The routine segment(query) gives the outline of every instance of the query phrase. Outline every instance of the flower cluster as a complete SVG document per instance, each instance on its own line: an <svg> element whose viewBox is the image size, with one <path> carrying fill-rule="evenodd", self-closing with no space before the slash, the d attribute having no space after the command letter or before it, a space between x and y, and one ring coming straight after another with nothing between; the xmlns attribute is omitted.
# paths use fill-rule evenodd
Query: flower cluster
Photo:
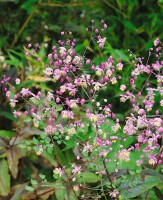
<svg viewBox="0 0 163 200"><path fill-rule="evenodd" d="M107 176L111 183L110 196L115 198L120 194L113 184L116 176L123 162L130 163L133 153L139 151L141 155L134 163L138 166L144 165L147 159L149 165L156 167L162 163L163 153L159 142L163 133L163 117L161 108L163 105L163 61L161 61L161 53L162 45L158 37L154 42L155 48L151 48L149 54L150 56L154 55L156 59L153 64L143 63L143 58L138 58L132 53L130 53L131 57L130 65L132 66L131 75L127 79L123 78L123 71L126 67L121 58L117 61L111 56L97 65L90 59L86 58L85 53L81 56L75 50L76 43L75 39L62 40L58 41L58 45L52 47L52 51L47 56L48 63L42 73L56 84L52 91L43 91L35 92L26 87L18 91L5 88L6 96L10 104L14 109L13 113L15 117L25 116L24 118L29 117L36 128L44 130L42 137L46 140L45 144L37 145L37 154L40 155L45 149L50 148L56 152L55 146L62 144L67 145L69 140L75 144L73 152L76 157L75 163L70 166L71 170L67 170L68 166L63 169L60 167L56 167L53 172L60 177L66 178L68 173L71 178L74 191L80 191L81 188L86 186L82 174L89 171L103 178ZM112 105L109 98L103 98L99 100L101 92L115 85L119 85L119 101L125 103L129 102L130 106L129 112L123 121L117 117L117 114L112 111ZM86 29L91 32L90 41L95 40L98 48L105 48L106 38L101 35L107 26L102 19L102 26L101 30L94 27L93 22L91 28ZM20 99L25 99L27 111L17 111L16 109ZM147 77L141 86L137 86L142 75ZM32 50L32 45L30 45L28 50L25 55L29 57ZM9 78L4 77L2 84L9 83ZM16 78L15 83L20 84L20 79ZM111 170L108 167L112 164L115 169ZM129 141L134 138L134 143ZM60 35L64 36L63 31ZM62 163L58 164L63 167ZM42 61L39 58L38 62ZM113 173L113 175L108 174Z"/></svg>

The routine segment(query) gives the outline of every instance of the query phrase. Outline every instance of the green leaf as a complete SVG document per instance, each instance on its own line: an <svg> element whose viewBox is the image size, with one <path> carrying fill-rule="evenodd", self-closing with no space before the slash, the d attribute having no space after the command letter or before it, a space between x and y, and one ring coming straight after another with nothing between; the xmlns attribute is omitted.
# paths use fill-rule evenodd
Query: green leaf
<svg viewBox="0 0 163 200"><path fill-rule="evenodd" d="M131 170L129 170L129 173L132 175L136 174L135 173L135 171Z"/></svg>
<svg viewBox="0 0 163 200"><path fill-rule="evenodd" d="M146 176L144 180L140 178L134 178L132 181L132 178L124 180L126 181L122 183L121 184L119 188L123 191L121 191L121 195L122 195L124 199L132 198L136 197L145 192L153 187L158 185L161 181L161 179L159 178L157 178L153 176Z"/></svg>
<svg viewBox="0 0 163 200"><path fill-rule="evenodd" d="M76 196L75 198L74 194L72 190L68 190L60 183L55 183L54 188L55 188L55 192L56 200L76 200Z"/></svg>
<svg viewBox="0 0 163 200"><path fill-rule="evenodd" d="M74 148L75 144L74 139L70 138L72 139L66 141L66 139L64 142L66 146L62 151L66 151L70 149Z"/></svg>
<svg viewBox="0 0 163 200"><path fill-rule="evenodd" d="M37 185L38 183L36 180L32 179L31 180L31 184L33 185Z"/></svg>
<svg viewBox="0 0 163 200"><path fill-rule="evenodd" d="M24 122L31 122L31 117L27 116L24 120Z"/></svg>
<svg viewBox="0 0 163 200"><path fill-rule="evenodd" d="M49 23L48 30L51 30L55 32L60 33L62 29L60 26L56 25L50 25Z"/></svg>
<svg viewBox="0 0 163 200"><path fill-rule="evenodd" d="M8 170L7 161L4 159L0 159L0 195L3 196L7 196L10 190L10 176L8 172Z"/></svg>
<svg viewBox="0 0 163 200"><path fill-rule="evenodd" d="M129 30L134 31L136 30L136 28L134 24L129 21L124 21L124 24Z"/></svg>
<svg viewBox="0 0 163 200"><path fill-rule="evenodd" d="M55 144L56 148L55 150L58 151L56 153L58 154L58 158L59 157L62 164L63 165L67 165L68 164L67 160L65 156L58 146L56 145Z"/></svg>
<svg viewBox="0 0 163 200"><path fill-rule="evenodd" d="M55 189L56 187L55 193L56 199L59 200L65 200L65 197L64 199L66 192L65 187L60 183L56 183L54 186Z"/></svg>
<svg viewBox="0 0 163 200"><path fill-rule="evenodd" d="M13 121L14 121L18 120L12 115L14 114L8 113L10 112L0 111L0 116L2 116Z"/></svg>
<svg viewBox="0 0 163 200"><path fill-rule="evenodd" d="M39 176L41 179L45 179L47 177L45 175L41 174Z"/></svg>
<svg viewBox="0 0 163 200"><path fill-rule="evenodd" d="M28 12L29 13L33 12L34 11L34 7L33 9L35 2L36 4L37 0L27 0L22 4L21 8L22 8Z"/></svg>
<svg viewBox="0 0 163 200"><path fill-rule="evenodd" d="M46 138L46 134L45 133L41 133L40 135L41 139L45 140L44 139Z"/></svg>
<svg viewBox="0 0 163 200"><path fill-rule="evenodd" d="M19 144L19 146L18 144L19 148L24 149L28 147L24 144Z"/></svg>
<svg viewBox="0 0 163 200"><path fill-rule="evenodd" d="M0 137L4 138L9 139L14 136L15 133L12 131L4 130L0 130Z"/></svg>
<svg viewBox="0 0 163 200"><path fill-rule="evenodd" d="M33 192L34 190L34 188L30 186L25 186L25 189L30 192Z"/></svg>
<svg viewBox="0 0 163 200"><path fill-rule="evenodd" d="M122 50L116 49L113 51L113 57L115 57L118 61L118 58L122 58L122 62L123 61L129 62L129 58L128 57Z"/></svg>
<svg viewBox="0 0 163 200"><path fill-rule="evenodd" d="M91 172L83 172L81 175L81 176L84 181L84 182L89 183L94 183L98 182L99 179L98 176Z"/></svg>
<svg viewBox="0 0 163 200"><path fill-rule="evenodd" d="M158 172L158 171L151 169L144 169L142 172L142 173L144 176L148 175L160 178L162 181L163 183L163 175Z"/></svg>
<svg viewBox="0 0 163 200"><path fill-rule="evenodd" d="M56 111L62 111L63 110L63 106L59 105L56 107Z"/></svg>

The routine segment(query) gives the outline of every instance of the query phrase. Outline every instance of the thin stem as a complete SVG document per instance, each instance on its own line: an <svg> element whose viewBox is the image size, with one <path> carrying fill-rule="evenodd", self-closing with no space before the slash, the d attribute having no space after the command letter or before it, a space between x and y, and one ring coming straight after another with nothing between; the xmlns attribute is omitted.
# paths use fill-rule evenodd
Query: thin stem
<svg viewBox="0 0 163 200"><path fill-rule="evenodd" d="M103 158L103 164L108 178L111 183L112 183L112 181L109 173L106 166L105 160Z"/></svg>
<svg viewBox="0 0 163 200"><path fill-rule="evenodd" d="M17 35L14 39L10 47L11 48L13 48L18 40L20 36L23 32L26 27L33 16L35 12L32 12L26 19L23 25L19 31Z"/></svg>
<svg viewBox="0 0 163 200"><path fill-rule="evenodd" d="M148 190L145 197L145 200L147 200L148 194L149 194L149 190Z"/></svg>
<svg viewBox="0 0 163 200"><path fill-rule="evenodd" d="M111 3L108 3L110 2L106 0L102 0L103 2L114 10L118 13L122 15L124 16L122 17L126 17L126 14L122 12L122 11L118 9Z"/></svg>
<svg viewBox="0 0 163 200"><path fill-rule="evenodd" d="M149 79L152 74L153 70L152 70L147 79L141 90L141 94L143 90L147 83Z"/></svg>
<svg viewBox="0 0 163 200"><path fill-rule="evenodd" d="M96 1L96 0L93 1L85 3L70 3L66 4L52 3L40 3L40 6L44 6L47 7L45 6L54 7L74 7L86 5L91 5L97 2Z"/></svg>
<svg viewBox="0 0 163 200"><path fill-rule="evenodd" d="M63 165L59 157L56 146L52 138L51 139L54 146L55 151L57 159L59 163L62 167L63 169ZM66 171L64 169L65 174L67 178L67 180L73 192L76 199L78 199L78 198L75 191L74 190L70 183L68 175Z"/></svg>

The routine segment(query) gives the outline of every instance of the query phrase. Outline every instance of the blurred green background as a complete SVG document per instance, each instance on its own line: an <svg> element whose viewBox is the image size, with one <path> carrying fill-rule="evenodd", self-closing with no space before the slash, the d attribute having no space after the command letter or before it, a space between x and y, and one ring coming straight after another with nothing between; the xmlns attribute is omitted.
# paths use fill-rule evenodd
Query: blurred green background
<svg viewBox="0 0 163 200"><path fill-rule="evenodd" d="M99 0L41 0L0 0L0 48L5 54L8 49L13 49L19 51L23 48L21 47L30 40L35 43L50 39L55 42L59 38L59 34L61 30L73 31L79 39L79 43L81 44L85 35L85 27L91 19L98 20L104 19L108 25L107 35L109 44L114 48L126 50L129 48L134 50L138 53L142 53L150 47L154 37L160 37L162 40L163 10L162 11L163 1L151 0Z"/></svg>

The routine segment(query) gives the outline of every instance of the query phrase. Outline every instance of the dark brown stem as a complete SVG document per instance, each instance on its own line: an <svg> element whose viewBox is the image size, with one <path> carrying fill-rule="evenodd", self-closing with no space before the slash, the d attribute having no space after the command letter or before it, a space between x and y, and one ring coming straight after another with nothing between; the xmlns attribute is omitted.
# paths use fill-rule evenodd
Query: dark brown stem
<svg viewBox="0 0 163 200"><path fill-rule="evenodd" d="M59 157L56 146L54 142L52 136L51 139L54 147L57 159L61 167L63 168L63 165ZM75 191L74 190L70 183L68 175L66 171L64 169L65 174L67 178L67 180L73 192L76 199L78 199L78 198ZM69 196L68 197L69 199Z"/></svg>
<svg viewBox="0 0 163 200"><path fill-rule="evenodd" d="M103 164L108 178L111 183L112 183L112 181L109 173L106 166L105 160L103 158Z"/></svg>
<svg viewBox="0 0 163 200"><path fill-rule="evenodd" d="M147 200L148 194L149 194L149 190L148 190L145 197L145 200Z"/></svg>
<svg viewBox="0 0 163 200"><path fill-rule="evenodd" d="M159 164L159 161L161 157L160 158L163 148L163 147L161 147L158 153L157 158L157 162L154 166L153 169L156 170Z"/></svg>

